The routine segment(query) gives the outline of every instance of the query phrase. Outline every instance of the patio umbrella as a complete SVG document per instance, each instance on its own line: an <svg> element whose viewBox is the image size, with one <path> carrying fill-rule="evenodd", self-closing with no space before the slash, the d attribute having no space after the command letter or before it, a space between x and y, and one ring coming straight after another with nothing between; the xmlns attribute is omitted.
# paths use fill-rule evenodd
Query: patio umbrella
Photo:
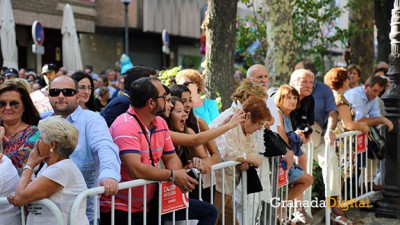
<svg viewBox="0 0 400 225"><path fill-rule="evenodd" d="M64 8L62 25L61 32L63 36L62 41L62 47L63 65L70 71L74 72L78 70L82 70L82 62L79 44L77 34L73 12L71 6L67 3Z"/></svg>
<svg viewBox="0 0 400 225"><path fill-rule="evenodd" d="M3 59L3 66L18 69L18 54L16 42L15 25L14 17L10 0L1 0L0 5L0 30L1 48Z"/></svg>

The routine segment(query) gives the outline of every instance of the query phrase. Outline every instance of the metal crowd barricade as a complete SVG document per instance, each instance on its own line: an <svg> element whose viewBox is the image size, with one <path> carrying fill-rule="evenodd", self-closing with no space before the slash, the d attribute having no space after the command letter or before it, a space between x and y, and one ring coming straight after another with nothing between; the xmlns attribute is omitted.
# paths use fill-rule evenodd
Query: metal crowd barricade
<svg viewBox="0 0 400 225"><path fill-rule="evenodd" d="M86 201L88 196L95 196L95 209L94 216L95 214L94 223L95 225L97 224L98 195L104 194L104 187L95 187L87 190L79 194L76 198L72 206L70 217L70 225L78 225L77 217L80 204L81 205L82 201ZM119 183L118 186L119 190L129 189L128 193L128 199L131 199L131 188L150 184L159 183L155 181L151 181L140 179ZM229 167L234 167L240 164L240 162L232 161L227 161L212 166L212 171L222 170L222 179L224 184L225 169ZM116 197L112 196L111 203L112 204L111 213L112 225L114 225L115 202L115 198ZM222 215L223 224L225 224L224 220L225 218L225 210L224 193L225 195L224 185L222 185L223 188L222 193L222 204L223 208ZM210 173L211 179L211 202L214 202L214 198L213 191L214 185L213 181L215 176L214 173ZM245 206L243 209L243 225L247 225L247 210ZM243 187L242 192L244 201L247 201L247 186L242 184ZM146 188L143 189L144 195L144 203L143 207L145 210L147 206L146 201ZM242 178L243 184L247 184L247 180L246 173L242 172ZM188 215L188 207L186 210L186 217L185 224L188 225L189 224ZM131 223L131 213L127 211L128 223L130 225ZM235 213L236 209L235 204L233 204L233 216L235 218ZM145 225L146 223L146 213L144 210L143 215ZM127 207L131 209L132 202L130 200ZM159 213L159 223L157 224L161 225L161 213ZM236 182L234 175L232 185L236 186L235 184ZM235 202L235 191L232 196L233 198L233 203ZM174 214L172 224L176 223ZM159 204L161 207L161 197L159 199ZM161 190L159 188L159 196L161 196ZM201 176L199 186L201 188ZM199 196L201 197L201 193Z"/></svg>
<svg viewBox="0 0 400 225"><path fill-rule="evenodd" d="M367 156L368 140L365 140L366 137L362 135L360 131L351 131L340 134L336 134L335 146L325 146L325 157L328 158L328 151L338 151L339 168L329 168L332 166L327 162L327 171L335 169L339 170L339 180L333 181L342 184L342 194L337 201L335 205L339 204L343 207L351 207L360 200L364 200L375 193L372 188L373 182L373 176L377 172L376 168L373 168L373 163ZM330 225L330 216L331 212L330 203L330 195L329 191L330 183L330 179L328 176L325 183L326 197L326 219L325 224ZM343 178L343 185L341 182L341 178Z"/></svg>
<svg viewBox="0 0 400 225"><path fill-rule="evenodd" d="M251 221L249 217L246 219L243 217L240 224L253 225L273 225L277 223L277 219L282 219L284 213L287 213L286 218L290 218L294 209L285 207L283 211L283 207L279 207L280 204L287 204L288 188L288 182L287 177L282 179L284 184L278 185L280 177L279 178L279 173L280 157L272 157L265 159L269 161L267 165L264 161L261 165L258 171L259 178L264 180L266 176L270 180L271 190L270 199L266 201L262 201L261 192L252 194L247 203L245 201L248 197L243 196L244 201L242 202L243 208L247 207L247 211L252 210L252 212L247 214L251 216ZM263 167L270 166L267 170ZM244 192L241 194L246 195ZM269 174L265 174L266 171ZM246 180L242 178L242 181ZM280 218L277 216L280 215Z"/></svg>
<svg viewBox="0 0 400 225"><path fill-rule="evenodd" d="M52 201L48 199L44 199L37 201L36 201L32 203L39 204L40 204L48 208L53 214L56 219L57 223L56 225L63 225L63 219L62 214L60 210L56 204ZM0 197L0 205L10 205L10 204L7 199L7 197ZM24 225L26 224L24 212L24 207L21 207L21 219L22 225Z"/></svg>

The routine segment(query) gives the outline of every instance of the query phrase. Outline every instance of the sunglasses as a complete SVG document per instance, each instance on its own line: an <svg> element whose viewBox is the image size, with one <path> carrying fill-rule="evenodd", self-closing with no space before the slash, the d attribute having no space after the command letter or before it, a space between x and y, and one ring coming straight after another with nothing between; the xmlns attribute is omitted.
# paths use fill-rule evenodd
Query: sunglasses
<svg viewBox="0 0 400 225"><path fill-rule="evenodd" d="M58 97L61 92L62 92L65 97L71 97L73 96L78 92L74 89L70 88L59 89L55 88L53 89L49 89L49 95L52 97Z"/></svg>
<svg viewBox="0 0 400 225"><path fill-rule="evenodd" d="M187 86L193 83L195 82L192 82L186 81L181 85Z"/></svg>
<svg viewBox="0 0 400 225"><path fill-rule="evenodd" d="M13 109L17 109L19 106L20 102L16 101L7 102L5 101L0 101L0 109L2 109L7 106L7 104Z"/></svg>

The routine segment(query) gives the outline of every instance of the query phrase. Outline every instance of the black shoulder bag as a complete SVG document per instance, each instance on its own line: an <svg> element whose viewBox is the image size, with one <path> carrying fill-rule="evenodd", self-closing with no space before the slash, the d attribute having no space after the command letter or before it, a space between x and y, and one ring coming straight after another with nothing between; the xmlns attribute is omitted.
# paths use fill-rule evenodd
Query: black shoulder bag
<svg viewBox="0 0 400 225"><path fill-rule="evenodd" d="M266 157L270 157L281 156L286 154L286 149L291 149L291 148L280 136L280 135L268 129L264 129L264 136L263 134L265 150L263 154Z"/></svg>
<svg viewBox="0 0 400 225"><path fill-rule="evenodd" d="M376 127L371 126L370 129L370 131L368 135L369 137L368 146L368 150L367 152L368 158L373 159L378 158L376 159L380 160L384 159L387 145L386 146L386 141L384 137L380 134L378 128Z"/></svg>

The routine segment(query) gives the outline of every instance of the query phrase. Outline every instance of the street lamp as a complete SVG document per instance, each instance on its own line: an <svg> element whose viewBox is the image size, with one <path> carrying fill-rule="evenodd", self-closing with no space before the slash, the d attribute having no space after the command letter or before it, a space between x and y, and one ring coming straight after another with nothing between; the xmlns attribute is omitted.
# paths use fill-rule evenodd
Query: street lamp
<svg viewBox="0 0 400 225"><path fill-rule="evenodd" d="M389 60L390 66L387 74L389 77L391 85L385 92L382 98L384 101L386 108L387 117L391 120L394 125L393 132L388 133L387 142L388 147L386 155L385 172L385 188L383 192L383 199L379 201L379 205L376 214L377 217L400 218L400 213L399 209L400 201L400 175L399 171L400 167L399 161L400 159L400 129L399 125L400 121L400 61L400 0L394 0L394 7L392 10L390 39L391 41L391 52L389 56Z"/></svg>
<svg viewBox="0 0 400 225"><path fill-rule="evenodd" d="M125 8L125 42L124 40L125 52L124 52L127 56L129 52L129 47L128 30L128 6L131 2L131 0L119 0L124 4Z"/></svg>

